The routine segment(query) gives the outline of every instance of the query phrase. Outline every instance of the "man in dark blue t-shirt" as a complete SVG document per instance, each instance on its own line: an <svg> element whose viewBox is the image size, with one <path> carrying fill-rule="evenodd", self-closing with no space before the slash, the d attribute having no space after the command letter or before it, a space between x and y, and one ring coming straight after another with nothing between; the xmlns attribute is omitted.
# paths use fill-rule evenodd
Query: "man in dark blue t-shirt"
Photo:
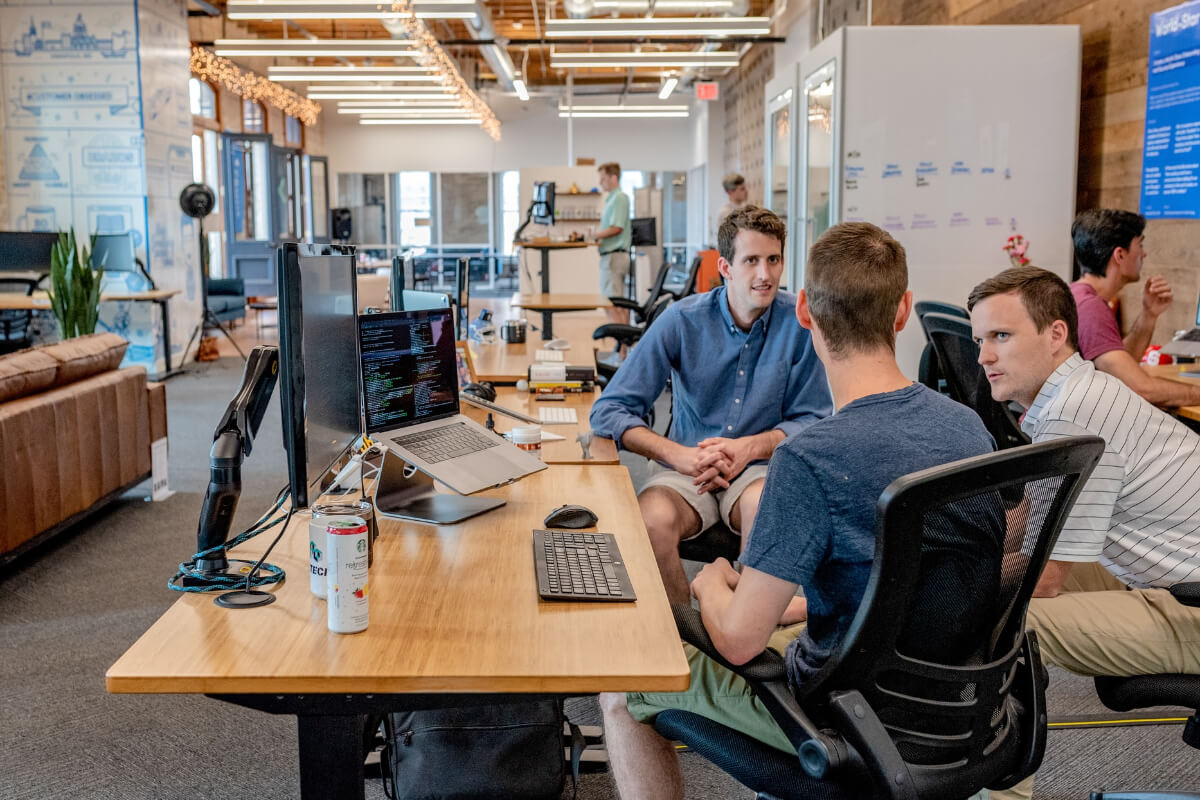
<svg viewBox="0 0 1200 800"><path fill-rule="evenodd" d="M800 324L812 331L813 346L825 366L837 411L780 444L773 456L739 574L724 558L706 566L691 584L705 625L718 651L732 663L743 664L770 646L785 650L791 681L801 683L827 660L845 634L859 606L871 568L875 547L875 505L884 488L899 476L993 450L993 441L974 411L905 378L894 359L895 336L906 324L912 307L904 249L887 232L865 222L833 226L814 244L796 311ZM790 753L793 749L783 733L742 679L687 645L692 682L687 692L601 696L610 760L622 800L682 797L682 781L673 745L657 735L651 725L658 712L674 707L693 711ZM801 585L807 600L807 627L778 631L776 624ZM980 542L981 562L996 558L999 541Z"/></svg>

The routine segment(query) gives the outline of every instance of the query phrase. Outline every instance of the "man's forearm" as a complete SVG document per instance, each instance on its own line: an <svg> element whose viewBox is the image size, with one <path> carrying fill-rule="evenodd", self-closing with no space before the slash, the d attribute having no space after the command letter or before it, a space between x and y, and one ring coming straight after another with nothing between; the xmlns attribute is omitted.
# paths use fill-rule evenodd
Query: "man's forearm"
<svg viewBox="0 0 1200 800"><path fill-rule="evenodd" d="M1157 320L1156 316L1152 317L1143 312L1135 321L1130 331L1123 339L1124 349L1139 363L1151 341Z"/></svg>
<svg viewBox="0 0 1200 800"><path fill-rule="evenodd" d="M752 460L769 460L775 450L786 438L785 432L777 428L745 438L752 443L754 450L754 456Z"/></svg>
<svg viewBox="0 0 1200 800"><path fill-rule="evenodd" d="M621 436L621 444L624 449L642 456L662 462L669 462L672 452L678 445L674 442L654 432L647 427L638 426L628 430Z"/></svg>
<svg viewBox="0 0 1200 800"><path fill-rule="evenodd" d="M610 226L610 227L603 229L595 234L597 239L602 239L609 238L620 235L624 228L617 226Z"/></svg>

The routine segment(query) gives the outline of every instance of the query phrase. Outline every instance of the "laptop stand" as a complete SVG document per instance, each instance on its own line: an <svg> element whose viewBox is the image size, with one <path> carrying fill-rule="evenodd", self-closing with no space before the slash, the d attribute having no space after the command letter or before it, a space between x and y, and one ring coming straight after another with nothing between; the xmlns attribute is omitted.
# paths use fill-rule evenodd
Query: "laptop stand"
<svg viewBox="0 0 1200 800"><path fill-rule="evenodd" d="M455 523L505 505L505 499L476 497L436 492L434 479L389 450L385 450L378 478L376 482L374 499L376 512L385 516L430 524L444 524Z"/></svg>

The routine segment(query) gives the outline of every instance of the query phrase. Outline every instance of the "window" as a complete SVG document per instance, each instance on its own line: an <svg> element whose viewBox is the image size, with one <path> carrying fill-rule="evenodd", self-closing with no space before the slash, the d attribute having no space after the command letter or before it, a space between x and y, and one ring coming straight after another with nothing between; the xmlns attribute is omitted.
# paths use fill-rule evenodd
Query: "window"
<svg viewBox="0 0 1200 800"><path fill-rule="evenodd" d="M242 104L243 108L243 123L242 132L247 133L264 133L267 131L266 122L266 113L264 108L261 103L248 99L244 99Z"/></svg>
<svg viewBox="0 0 1200 800"><path fill-rule="evenodd" d="M292 147L303 148L304 142L304 126L298 118L286 114L285 119L285 132L286 144Z"/></svg>
<svg viewBox="0 0 1200 800"><path fill-rule="evenodd" d="M497 182L499 189L499 200L498 205L501 211L500 240L496 243L495 250L511 256L515 251L514 238L521 221L521 209L519 203L519 170L510 170L499 174Z"/></svg>
<svg viewBox="0 0 1200 800"><path fill-rule="evenodd" d="M634 170L623 170L620 177L620 189L629 197L631 204L631 214L633 209L632 206L634 199L634 190L646 187L646 175L642 171Z"/></svg>
<svg viewBox="0 0 1200 800"><path fill-rule="evenodd" d="M216 94L212 86L199 78L193 77L189 79L189 89L190 109L193 116L211 120L217 120L217 111Z"/></svg>
<svg viewBox="0 0 1200 800"><path fill-rule="evenodd" d="M387 188L387 176L383 174L339 173L337 183L338 206L351 209L352 240L362 247L373 246L372 251L389 243L387 216L388 203Z"/></svg>
<svg viewBox="0 0 1200 800"><path fill-rule="evenodd" d="M441 240L444 245L476 245L484 249L488 248L491 240L491 227L489 217L490 197L490 175L486 173L441 173L439 193Z"/></svg>
<svg viewBox="0 0 1200 800"><path fill-rule="evenodd" d="M423 246L433 245L433 173L424 171L399 172L395 177L394 185L397 190L394 196L398 213L399 244L404 247Z"/></svg>

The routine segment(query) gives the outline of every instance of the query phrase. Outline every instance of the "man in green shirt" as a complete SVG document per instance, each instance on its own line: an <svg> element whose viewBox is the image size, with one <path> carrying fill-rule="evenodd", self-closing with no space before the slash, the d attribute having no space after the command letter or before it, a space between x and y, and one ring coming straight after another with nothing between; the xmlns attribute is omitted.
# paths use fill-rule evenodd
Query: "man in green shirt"
<svg viewBox="0 0 1200 800"><path fill-rule="evenodd" d="M626 281L630 268L629 250L631 245L630 198L618 188L621 171L619 163L609 162L598 167L599 185L607 194L596 239L600 255L599 268L600 294L605 297L624 297L626 293ZM605 309L610 322L629 324L628 310L610 307Z"/></svg>

